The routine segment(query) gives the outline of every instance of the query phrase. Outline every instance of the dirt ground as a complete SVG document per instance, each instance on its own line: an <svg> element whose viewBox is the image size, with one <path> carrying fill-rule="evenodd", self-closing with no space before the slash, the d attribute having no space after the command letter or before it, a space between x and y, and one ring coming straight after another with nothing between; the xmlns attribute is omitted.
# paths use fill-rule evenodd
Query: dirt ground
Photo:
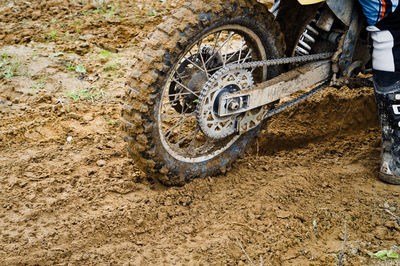
<svg viewBox="0 0 400 266"><path fill-rule="evenodd" d="M343 245L345 222L347 240L345 244L344 263L348 265L398 265L400 260L392 259L381 262L370 254L386 248L400 252L400 227L389 213L400 216L400 188L377 181L380 147L380 134L372 88L330 88L301 105L274 118L246 156L234 163L232 169L222 176L196 180L182 187L166 187L139 172L126 152L119 126L120 107L123 103L125 79L131 68L133 55L139 52L138 45L141 39L182 1L67 1L63 0L39 1L0 0L0 264L116 264L241 265L249 263L240 245L257 265L262 260L265 265L336 265Z"/></svg>

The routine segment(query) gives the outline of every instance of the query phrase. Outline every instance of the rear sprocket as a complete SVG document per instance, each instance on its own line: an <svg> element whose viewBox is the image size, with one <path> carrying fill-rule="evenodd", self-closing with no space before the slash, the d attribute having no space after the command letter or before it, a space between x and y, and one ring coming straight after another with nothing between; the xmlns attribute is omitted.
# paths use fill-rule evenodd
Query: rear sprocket
<svg viewBox="0 0 400 266"><path fill-rule="evenodd" d="M222 117L218 115L218 105L220 97L227 94L246 89L252 86L254 82L253 81L252 73L244 68L239 70L230 71L221 77L209 80L203 88L199 100L196 111L198 123L203 133L208 137L214 139L222 139L232 134L236 131L236 124L237 115L226 116Z"/></svg>

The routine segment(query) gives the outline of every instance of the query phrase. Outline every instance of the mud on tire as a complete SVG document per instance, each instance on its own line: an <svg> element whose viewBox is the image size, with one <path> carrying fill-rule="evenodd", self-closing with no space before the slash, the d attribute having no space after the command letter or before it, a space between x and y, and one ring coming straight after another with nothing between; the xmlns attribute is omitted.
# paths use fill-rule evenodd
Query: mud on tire
<svg viewBox="0 0 400 266"><path fill-rule="evenodd" d="M159 127L160 113L160 105L167 82L185 52L197 42L200 38L218 27L226 25L238 25L246 28L253 32L261 41L268 59L277 58L283 55L284 48L284 39L272 14L270 14L265 6L252 0L242 1L210 0L212 1L193 1L177 9L172 16L166 18L148 37L144 42L127 85L127 89L122 114L122 127L128 151L135 161L135 165L147 174L157 177L163 184L181 184L193 178L214 175L223 170L243 151L252 138L259 132L259 127L236 138L232 145L213 156L200 160L188 162L172 155L162 142ZM271 78L279 74L279 69L271 66L267 71L267 77Z"/></svg>

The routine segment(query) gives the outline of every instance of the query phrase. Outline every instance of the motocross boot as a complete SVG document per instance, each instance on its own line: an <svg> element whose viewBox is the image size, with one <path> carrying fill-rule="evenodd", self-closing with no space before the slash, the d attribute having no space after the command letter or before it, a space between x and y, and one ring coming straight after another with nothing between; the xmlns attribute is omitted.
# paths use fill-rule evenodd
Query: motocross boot
<svg viewBox="0 0 400 266"><path fill-rule="evenodd" d="M400 183L400 72L391 72L374 70L374 87L379 117L381 122L382 138L381 165L379 175L379 179L387 183L399 185Z"/></svg>

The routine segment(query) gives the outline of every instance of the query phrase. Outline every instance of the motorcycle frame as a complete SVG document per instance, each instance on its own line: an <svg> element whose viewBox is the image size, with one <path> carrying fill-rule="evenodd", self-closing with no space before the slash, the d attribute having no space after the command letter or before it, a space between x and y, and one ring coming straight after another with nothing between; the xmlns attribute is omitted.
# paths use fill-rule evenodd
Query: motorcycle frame
<svg viewBox="0 0 400 266"><path fill-rule="evenodd" d="M339 59L338 66L341 72L341 76L348 78L352 73L355 67L359 65L359 62L352 62L356 45L361 28L363 24L362 22L362 18L356 5L355 4L354 0L325 0L326 4L333 13L348 29L345 35L342 47L339 47L339 51L342 51ZM299 3L303 5L313 4L317 2L314 1L308 2L304 0L298 0ZM337 72L337 70L333 72Z"/></svg>

